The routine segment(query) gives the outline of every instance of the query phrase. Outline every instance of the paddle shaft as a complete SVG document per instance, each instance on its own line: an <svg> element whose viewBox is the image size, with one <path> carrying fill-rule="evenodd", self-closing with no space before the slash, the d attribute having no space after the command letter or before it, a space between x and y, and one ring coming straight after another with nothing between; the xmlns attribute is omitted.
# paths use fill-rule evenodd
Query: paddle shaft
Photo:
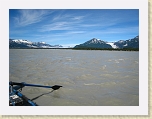
<svg viewBox="0 0 152 119"><path fill-rule="evenodd" d="M24 84L24 86L28 86L39 87L48 88L52 88L52 86L46 86L33 84Z"/></svg>
<svg viewBox="0 0 152 119"><path fill-rule="evenodd" d="M33 84L27 84L23 82L22 83L14 82L9 82L10 85L16 85L27 86L40 87L48 88L52 88L52 86L46 86Z"/></svg>
<svg viewBox="0 0 152 119"><path fill-rule="evenodd" d="M39 87L47 88L51 88L55 90L60 89L58 88L63 87L58 85L50 86L46 86L34 84L27 84L23 82L22 83L14 82L9 82L9 85L14 86L12 85L17 85L22 87L26 86Z"/></svg>

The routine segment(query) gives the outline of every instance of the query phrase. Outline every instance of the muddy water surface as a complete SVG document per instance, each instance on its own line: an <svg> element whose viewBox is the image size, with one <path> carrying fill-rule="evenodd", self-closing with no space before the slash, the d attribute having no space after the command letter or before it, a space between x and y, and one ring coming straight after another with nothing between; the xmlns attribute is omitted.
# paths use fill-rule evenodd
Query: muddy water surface
<svg viewBox="0 0 152 119"><path fill-rule="evenodd" d="M53 91L50 89L31 87L24 87L22 93L30 99L34 99L37 104L44 106L138 106L139 104L139 52L117 51L102 51L80 50L71 50L49 49L9 49L9 80L11 81L45 85L62 85L63 87L56 91ZM39 98L35 98L38 96L40 96ZM45 94L42 96L39 95Z"/></svg>

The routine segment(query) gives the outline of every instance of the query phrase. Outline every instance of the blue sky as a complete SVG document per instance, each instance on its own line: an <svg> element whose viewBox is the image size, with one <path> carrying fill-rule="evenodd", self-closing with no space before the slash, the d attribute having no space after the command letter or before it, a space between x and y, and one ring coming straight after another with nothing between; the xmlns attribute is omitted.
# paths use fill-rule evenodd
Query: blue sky
<svg viewBox="0 0 152 119"><path fill-rule="evenodd" d="M74 46L74 45L83 43L93 38L95 38L110 42L115 41L122 40L126 40L132 38L133 38L138 35L139 35L139 10L137 9L10 9L9 12L9 38L16 39L20 39L29 40L34 42L38 42L42 41L47 43L53 45L59 44L65 46Z"/></svg>

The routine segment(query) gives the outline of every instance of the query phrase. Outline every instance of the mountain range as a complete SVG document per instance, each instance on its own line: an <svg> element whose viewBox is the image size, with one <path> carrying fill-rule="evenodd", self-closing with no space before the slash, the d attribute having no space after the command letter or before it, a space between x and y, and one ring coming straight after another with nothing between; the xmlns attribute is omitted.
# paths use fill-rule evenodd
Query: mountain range
<svg viewBox="0 0 152 119"><path fill-rule="evenodd" d="M83 49L90 48L95 49L93 48L98 49L123 49L127 48L134 49L139 49L139 36L137 36L131 39L125 40L121 40L114 42L109 42L94 38L83 43L75 46L75 47L72 48L76 49ZM9 39L9 48L65 48L61 45L51 45L44 42L32 42L28 40L16 39Z"/></svg>
<svg viewBox="0 0 152 119"><path fill-rule="evenodd" d="M125 40L121 40L114 42L109 42L94 38L82 44L78 45L77 44L74 48L80 49L87 48L94 48L109 49L118 49L133 48L131 49L135 48L139 48L139 36L137 36L131 39Z"/></svg>
<svg viewBox="0 0 152 119"><path fill-rule="evenodd" d="M44 42L32 42L28 40L16 39L9 39L9 48L62 48L62 46L60 45L51 45Z"/></svg>

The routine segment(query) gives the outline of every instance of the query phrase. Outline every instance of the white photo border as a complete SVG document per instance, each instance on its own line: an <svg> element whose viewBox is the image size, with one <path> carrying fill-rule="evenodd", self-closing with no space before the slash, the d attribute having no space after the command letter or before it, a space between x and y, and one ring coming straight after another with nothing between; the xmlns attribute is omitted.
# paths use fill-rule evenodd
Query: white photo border
<svg viewBox="0 0 152 119"><path fill-rule="evenodd" d="M1 102L0 114L3 115L148 115L148 0L36 0L38 1L32 0L4 0L0 2L1 5L0 10L1 15L0 20L0 27L1 31L0 40L3 41L3 44L0 51L1 53L1 59L0 57L1 65L1 73L0 71L1 79L1 84L0 88L1 94L0 102ZM22 107L18 106L14 107L8 105L8 98L9 100L8 94L9 90L8 86L9 78L9 40L8 42L9 36L9 9L139 9L139 35L140 39L139 52L139 106L35 106Z"/></svg>

